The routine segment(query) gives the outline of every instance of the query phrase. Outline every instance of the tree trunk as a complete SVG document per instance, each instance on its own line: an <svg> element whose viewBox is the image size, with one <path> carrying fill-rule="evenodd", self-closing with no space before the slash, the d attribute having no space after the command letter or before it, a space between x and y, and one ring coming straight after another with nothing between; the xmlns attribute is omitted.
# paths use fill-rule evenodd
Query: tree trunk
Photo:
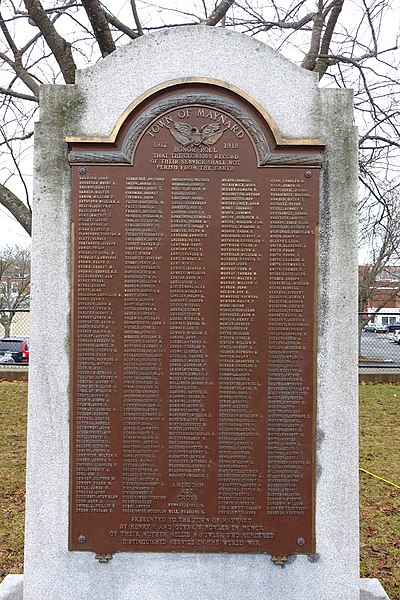
<svg viewBox="0 0 400 600"><path fill-rule="evenodd" d="M11 325L14 314L12 314L7 315L3 315L1 319L0 318L0 322L4 329L4 336L2 337L10 337L11 333Z"/></svg>

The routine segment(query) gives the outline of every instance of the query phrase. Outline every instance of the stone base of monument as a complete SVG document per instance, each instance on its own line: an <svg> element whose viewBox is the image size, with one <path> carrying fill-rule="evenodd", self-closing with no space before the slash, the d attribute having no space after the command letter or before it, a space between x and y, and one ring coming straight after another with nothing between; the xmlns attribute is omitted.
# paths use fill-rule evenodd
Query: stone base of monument
<svg viewBox="0 0 400 600"><path fill-rule="evenodd" d="M8 575L0 585L0 600L23 600L23 575L17 574ZM360 579L360 600L390 600L383 588L378 579Z"/></svg>
<svg viewBox="0 0 400 600"><path fill-rule="evenodd" d="M23 596L23 574L11 574L6 577L0 585L0 600L22 600Z"/></svg>
<svg viewBox="0 0 400 600"><path fill-rule="evenodd" d="M389 600L389 598L378 579L374 578L375 579L360 579L360 600Z"/></svg>

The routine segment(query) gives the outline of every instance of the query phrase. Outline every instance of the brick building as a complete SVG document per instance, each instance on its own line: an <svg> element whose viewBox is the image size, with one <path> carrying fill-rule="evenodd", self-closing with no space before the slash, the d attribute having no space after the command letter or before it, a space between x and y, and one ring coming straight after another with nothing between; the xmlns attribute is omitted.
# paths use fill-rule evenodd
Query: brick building
<svg viewBox="0 0 400 600"><path fill-rule="evenodd" d="M359 311L369 314L375 314L375 317L371 321L383 324L387 324L400 321L400 265L390 265L381 270L378 274L374 275L372 266L359 266Z"/></svg>

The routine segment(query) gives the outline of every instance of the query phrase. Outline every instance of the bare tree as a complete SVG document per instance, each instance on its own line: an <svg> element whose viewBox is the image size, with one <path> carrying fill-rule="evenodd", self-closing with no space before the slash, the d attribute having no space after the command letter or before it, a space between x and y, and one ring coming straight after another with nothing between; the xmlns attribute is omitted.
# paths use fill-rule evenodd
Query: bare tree
<svg viewBox="0 0 400 600"><path fill-rule="evenodd" d="M360 245L366 247L368 251L368 256L363 266L359 270L359 293L358 297L359 313L365 313L360 315L360 329L371 317L365 314L366 307L373 305L374 311L379 313L387 304L400 296L400 207L399 188L382 193L384 204L377 207L373 205L363 214Z"/></svg>
<svg viewBox="0 0 400 600"><path fill-rule="evenodd" d="M29 307L30 293L30 250L19 246L7 246L0 250L0 323L4 329L4 335L9 337L11 330L11 325L17 311Z"/></svg>
<svg viewBox="0 0 400 600"><path fill-rule="evenodd" d="M379 206L387 213L391 207L387 205L384 190L397 185L399 176L400 84L397 68L399 62L398 31L393 30L393 24L398 22L398 0L188 0L184 3L170 0L133 0L124 3L114 0L2 0L0 4L0 64L2 76L0 82L0 119L4 124L0 129L0 204L13 215L26 231L30 233L31 209L21 161L32 136L32 121L37 107L39 86L44 83L74 83L76 69L93 63L134 39L157 29L192 24L202 26L223 26L259 38L297 62L304 68L317 73L322 85L354 88L357 122L360 132L360 177L364 211ZM17 180L24 182L17 188L23 192L16 192Z"/></svg>

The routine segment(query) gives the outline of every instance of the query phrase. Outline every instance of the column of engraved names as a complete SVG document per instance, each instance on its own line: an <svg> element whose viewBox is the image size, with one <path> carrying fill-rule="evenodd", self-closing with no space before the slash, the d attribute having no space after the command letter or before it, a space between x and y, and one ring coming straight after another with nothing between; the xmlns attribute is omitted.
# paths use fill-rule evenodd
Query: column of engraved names
<svg viewBox="0 0 400 600"><path fill-rule="evenodd" d="M208 474L208 455L207 436L208 424L207 401L209 393L208 352L208 339L204 309L207 265L205 253L211 216L207 213L206 188L209 180L202 178L174 178L172 182L171 211L170 340L170 394L169 417L169 476L175 480L179 495L169 505L169 512L199 514L204 513L204 506L198 499L197 490L204 485L204 481ZM187 486L192 481L193 487ZM179 490L179 483L184 484Z"/></svg>
<svg viewBox="0 0 400 600"><path fill-rule="evenodd" d="M270 210L271 220L269 245L270 263L269 324L269 357L268 364L269 384L268 403L269 407L268 430L268 479L267 492L268 496L267 515L303 515L306 508L299 490L299 485L303 477L305 458L302 446L306 414L302 411L309 390L304 381L305 338L309 333L309 326L304 313L306 299L305 290L310 285L306 278L304 248L314 243L305 206L309 196L301 180L291 178L271 179L271 206ZM290 315L291 327L283 328L284 315Z"/></svg>
<svg viewBox="0 0 400 600"><path fill-rule="evenodd" d="M256 302L259 298L258 286L259 282L258 268L261 248L261 219L254 214L254 208L259 206L259 194L254 184L246 179L223 179L221 189L221 271L220 294L220 377L219 382L220 414L219 429L219 514L256 515L262 507L256 502L262 475L255 465L255 456L257 452L256 439L259 435L258 426L260 415L257 411L254 400L261 384L253 374L259 364L258 348L249 328L256 318Z"/></svg>
<svg viewBox="0 0 400 600"><path fill-rule="evenodd" d="M75 443L76 459L76 487L75 510L79 513L113 512L118 495L113 488L115 480L115 464L111 439L112 419L112 398L118 391L117 351L114 332L116 324L111 308L115 292L116 271L115 267L116 257L117 235L110 226L110 216L115 206L111 183L107 177L81 176L79 180L77 256L76 333L76 439Z"/></svg>
<svg viewBox="0 0 400 600"><path fill-rule="evenodd" d="M160 197L164 178L126 177L125 241L124 341L124 389L123 442L123 512L150 513L159 511L157 505L165 499L157 489L161 479L159 463L160 446L160 425L162 417L162 399L160 389L160 378L163 372L162 359L163 355L162 334L165 325L157 307L161 291L162 252L161 247L163 236L161 226L164 214L163 203Z"/></svg>

